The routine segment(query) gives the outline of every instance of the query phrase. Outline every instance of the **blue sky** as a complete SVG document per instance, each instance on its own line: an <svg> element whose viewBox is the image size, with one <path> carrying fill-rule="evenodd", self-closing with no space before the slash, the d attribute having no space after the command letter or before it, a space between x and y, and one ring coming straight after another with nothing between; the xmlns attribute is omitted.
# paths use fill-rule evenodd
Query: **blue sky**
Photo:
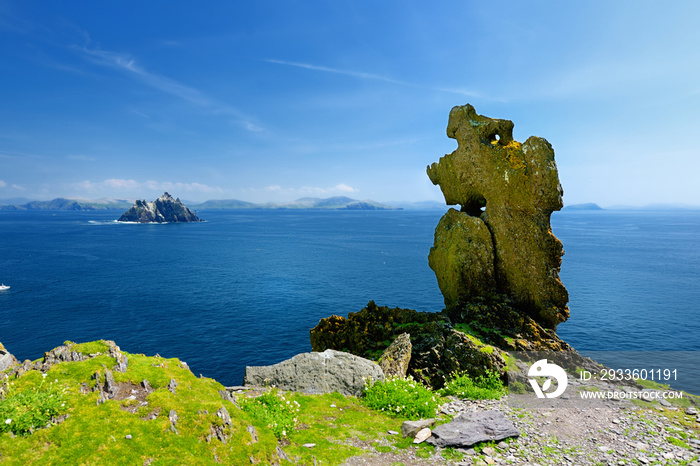
<svg viewBox="0 0 700 466"><path fill-rule="evenodd" d="M425 167L457 146L445 133L449 108L471 102L481 115L514 120L517 141L535 135L546 138L554 146L566 203L597 202L602 205L668 203L700 204L700 162L694 138L700 126L700 2L623 1L610 2L334 1L186 2L182 1L58 2L20 0L0 3L0 197L154 198L164 191L188 200L235 198L255 202L338 195L382 201L442 200L441 192L426 178Z"/></svg>

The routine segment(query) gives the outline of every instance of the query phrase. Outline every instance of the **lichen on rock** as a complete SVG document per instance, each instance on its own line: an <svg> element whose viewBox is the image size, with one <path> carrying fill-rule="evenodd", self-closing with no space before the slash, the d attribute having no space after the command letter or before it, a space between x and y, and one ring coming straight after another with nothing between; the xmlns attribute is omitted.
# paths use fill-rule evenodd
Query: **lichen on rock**
<svg viewBox="0 0 700 466"><path fill-rule="evenodd" d="M532 136L522 144L513 139L513 122L478 115L472 105L453 107L450 113L446 135L457 140L458 148L427 168L427 173L433 183L440 186L448 205L461 205L460 211L451 208L440 222L435 233L435 243L430 254L430 266L435 272L447 307L459 306L476 297L488 297L494 294L504 294L510 297L518 308L546 328L554 329L569 316L567 291L558 277L563 253L562 243L551 233L550 218L552 212L562 208L562 192L552 146L544 139Z"/></svg>
<svg viewBox="0 0 700 466"><path fill-rule="evenodd" d="M403 333L398 336L384 352L379 360L379 364L386 378L395 377L405 378L406 377L412 353L412 346L409 333Z"/></svg>

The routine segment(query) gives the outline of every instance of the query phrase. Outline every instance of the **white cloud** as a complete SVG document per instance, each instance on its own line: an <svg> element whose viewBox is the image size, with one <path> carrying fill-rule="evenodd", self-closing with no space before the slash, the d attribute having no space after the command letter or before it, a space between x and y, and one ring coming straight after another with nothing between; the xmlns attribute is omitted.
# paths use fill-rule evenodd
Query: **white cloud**
<svg viewBox="0 0 700 466"><path fill-rule="evenodd" d="M163 181L148 180L142 182L131 179L108 179L98 182L94 182L87 180L74 184L73 187L79 190L94 193L106 192L107 194L116 191L129 194L137 197L142 196L143 191L152 192L159 192L168 191L176 195L181 192L192 193L224 193L223 189L196 182L190 183Z"/></svg>
<svg viewBox="0 0 700 466"><path fill-rule="evenodd" d="M324 196L345 195L351 193L357 193L359 190L348 185L343 183L330 187L309 186L293 187L283 187L279 185L271 185L264 188L264 191L273 193L277 196L288 198L295 196Z"/></svg>
<svg viewBox="0 0 700 466"><path fill-rule="evenodd" d="M352 193L356 192L358 191L354 188L345 184L337 184L333 189L338 191Z"/></svg>
<svg viewBox="0 0 700 466"><path fill-rule="evenodd" d="M7 183L5 181L1 180L0 181L0 188L3 188L7 186Z"/></svg>

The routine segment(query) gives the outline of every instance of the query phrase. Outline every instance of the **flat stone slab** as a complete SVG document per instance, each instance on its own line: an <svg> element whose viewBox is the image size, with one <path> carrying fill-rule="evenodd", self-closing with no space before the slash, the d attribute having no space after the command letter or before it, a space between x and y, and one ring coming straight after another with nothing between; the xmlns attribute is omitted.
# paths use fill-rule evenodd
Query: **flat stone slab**
<svg viewBox="0 0 700 466"><path fill-rule="evenodd" d="M432 431L432 435L426 442L439 447L460 447L467 448L477 443L487 441L499 441L511 437L516 437L520 435L519 431L514 425L501 411L491 410L476 412L462 413L449 423L437 426Z"/></svg>
<svg viewBox="0 0 700 466"><path fill-rule="evenodd" d="M280 389L315 394L338 392L345 395L359 396L363 394L365 379L376 381L384 381L384 374L380 366L372 361L347 353L328 349L323 352L302 353L280 363L268 366L247 366L245 372L244 384L258 386L273 386Z"/></svg>

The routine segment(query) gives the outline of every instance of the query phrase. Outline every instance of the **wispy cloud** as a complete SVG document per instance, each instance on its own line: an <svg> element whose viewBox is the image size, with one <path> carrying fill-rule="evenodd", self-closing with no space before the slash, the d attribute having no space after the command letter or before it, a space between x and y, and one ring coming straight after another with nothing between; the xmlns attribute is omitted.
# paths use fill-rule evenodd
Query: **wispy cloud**
<svg viewBox="0 0 700 466"><path fill-rule="evenodd" d="M161 92L172 95L193 105L207 109L212 112L236 117L240 126L251 131L260 131L261 127L254 123L252 118L244 114L233 106L214 98L198 89L181 83L169 77L150 72L133 57L126 53L120 53L92 47L87 45L80 47L76 46L71 47L87 60L94 64L119 71L130 77L135 79L148 86ZM89 38L85 39L89 42Z"/></svg>
<svg viewBox="0 0 700 466"><path fill-rule="evenodd" d="M0 188L6 188L9 186L14 189L22 191L26 190L25 189L25 188L19 185L15 184L8 185L8 184L6 181L2 180L0 180Z"/></svg>
<svg viewBox="0 0 700 466"><path fill-rule="evenodd" d="M312 64L284 60L272 59L265 59L264 61L270 63L295 67L305 69L354 77L361 79L379 81L404 86L420 88L441 92L457 94L469 97L473 97L488 100L493 100L478 92L466 89L436 86L426 86L371 73L360 71L347 70Z"/></svg>
<svg viewBox="0 0 700 466"><path fill-rule="evenodd" d="M197 89L187 86L167 77L151 73L137 63L136 59L127 54L114 52L85 46L83 47L73 47L94 64L116 69L138 79L145 84L159 91L173 95L198 106L213 107L234 114L239 114L233 107L216 102Z"/></svg>
<svg viewBox="0 0 700 466"><path fill-rule="evenodd" d="M350 76L363 79L381 81L390 83L410 86L412 84L409 83L379 75L358 71L345 70L323 66L275 59L267 59L263 61L271 63L296 67L311 70Z"/></svg>
<svg viewBox="0 0 700 466"><path fill-rule="evenodd" d="M88 156L80 154L73 154L67 156L68 159L77 161L92 162L93 162L97 160L93 157Z"/></svg>

